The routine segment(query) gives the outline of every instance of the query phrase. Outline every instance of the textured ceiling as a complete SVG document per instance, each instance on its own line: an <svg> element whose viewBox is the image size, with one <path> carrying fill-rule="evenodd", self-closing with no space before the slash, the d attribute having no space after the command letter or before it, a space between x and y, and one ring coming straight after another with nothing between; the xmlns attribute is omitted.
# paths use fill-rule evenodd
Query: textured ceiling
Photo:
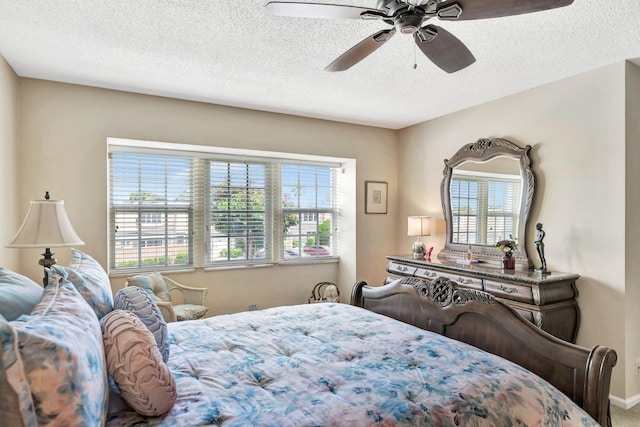
<svg viewBox="0 0 640 427"><path fill-rule="evenodd" d="M399 34L352 69L334 74L322 69L351 46L388 25L378 21L309 19L271 16L264 12L265 0L0 0L0 53L20 76L136 92L397 129L616 62L640 57L640 0L577 0L568 7L531 14L478 21L434 22L456 35L473 53L478 61L459 72L449 75L435 66L416 49L411 36ZM376 7L375 0L322 0L326 3Z"/></svg>

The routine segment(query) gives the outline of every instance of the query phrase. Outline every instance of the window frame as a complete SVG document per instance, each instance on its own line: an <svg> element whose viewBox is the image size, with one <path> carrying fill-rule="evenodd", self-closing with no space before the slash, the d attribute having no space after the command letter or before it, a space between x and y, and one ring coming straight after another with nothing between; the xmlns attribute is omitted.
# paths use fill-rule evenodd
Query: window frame
<svg viewBox="0 0 640 427"><path fill-rule="evenodd" d="M489 218L509 218L512 223L512 236L517 239L518 223L520 219L520 213L519 209L522 190L522 182L520 178L516 179L501 174L476 172L456 171L456 176L452 176L450 186L450 199L452 226L452 240L465 245L479 245L479 241L488 243L484 245L493 246L497 240L509 238L509 236L496 237L492 241L489 237L490 233L487 227L483 227L482 224L488 224ZM516 209L509 211L492 212L489 206L489 188L492 183L506 183L512 186L511 193L517 196L510 202ZM457 182L464 182L477 185L475 197L454 197L451 189ZM476 214L462 215L454 209L455 200L476 200ZM461 216L471 218L475 221L475 229L468 228L472 221L468 219L466 231L460 229L460 223L459 219ZM471 234L476 236L474 241L468 241ZM462 240L461 236L466 236L466 240Z"/></svg>
<svg viewBox="0 0 640 427"><path fill-rule="evenodd" d="M112 170L112 163L109 159L108 170L109 180L107 193L109 214L108 235L109 273L113 275L138 273L158 270L163 271L253 267L262 265L336 262L338 258L339 238L338 220L340 213L338 202L338 174L345 159L316 156L244 150L238 155L237 150L226 148L146 141L128 140L117 138L108 138L107 148L110 160L113 151L140 153L176 155L194 157L191 188L193 192L192 215L189 221L189 231L186 237L190 255L186 264L144 266L140 257L135 267L118 267L115 252L116 239L113 230L116 224L115 211L112 202L112 174L117 172ZM211 254L212 249L211 216L211 193L212 183L207 180L210 176L210 161L233 163L247 163L268 165L265 180L264 239L264 257L248 259L245 255L241 260L214 260ZM285 164L327 166L332 169L332 209L329 209L333 219L331 226L331 256L290 258L286 256L284 246L283 219L287 211L278 202L281 196L281 184L280 167ZM320 217L321 211L306 208L305 213ZM156 214L144 210L139 218ZM139 253L143 239L139 239L137 248ZM273 250L282 247L283 251Z"/></svg>

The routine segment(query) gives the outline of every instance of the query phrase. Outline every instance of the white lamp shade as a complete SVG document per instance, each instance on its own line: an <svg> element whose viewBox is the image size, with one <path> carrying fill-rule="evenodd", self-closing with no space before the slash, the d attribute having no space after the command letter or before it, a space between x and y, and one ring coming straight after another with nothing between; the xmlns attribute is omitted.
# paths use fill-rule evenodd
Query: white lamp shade
<svg viewBox="0 0 640 427"><path fill-rule="evenodd" d="M84 243L75 232L72 226L65 209L63 200L32 200L25 219L13 240L7 247L18 248L45 248L84 245Z"/></svg>
<svg viewBox="0 0 640 427"><path fill-rule="evenodd" d="M428 216L408 216L408 229L407 236L430 236L431 232L431 218Z"/></svg>

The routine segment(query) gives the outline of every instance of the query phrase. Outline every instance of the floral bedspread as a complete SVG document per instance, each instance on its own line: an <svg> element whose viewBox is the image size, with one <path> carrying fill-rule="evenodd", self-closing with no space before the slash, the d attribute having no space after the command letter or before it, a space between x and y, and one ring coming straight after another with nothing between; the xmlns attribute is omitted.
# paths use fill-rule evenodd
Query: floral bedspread
<svg viewBox="0 0 640 427"><path fill-rule="evenodd" d="M107 426L191 426L208 425L231 426L581 426L599 425L568 398L545 381L508 361L455 341L349 305L322 303L276 308L169 324L171 346L169 364L177 383L178 399L171 411L163 417L146 418L137 414L112 395Z"/></svg>

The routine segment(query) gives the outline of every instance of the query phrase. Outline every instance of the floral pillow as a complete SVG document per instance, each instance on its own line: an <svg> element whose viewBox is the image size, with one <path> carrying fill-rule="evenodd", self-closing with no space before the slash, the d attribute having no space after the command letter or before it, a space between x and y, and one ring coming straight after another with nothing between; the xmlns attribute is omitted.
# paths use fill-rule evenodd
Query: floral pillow
<svg viewBox="0 0 640 427"><path fill-rule="evenodd" d="M29 314L35 305L41 298L43 290L42 286L27 277L14 272L3 267L0 267L0 313L6 320L11 321L23 314Z"/></svg>
<svg viewBox="0 0 640 427"><path fill-rule="evenodd" d="M113 309L113 300L110 281L108 276L101 265L90 256L76 249L71 249L73 256L71 264L67 267L54 266L58 273L67 276L68 279L76 288L94 310L99 320Z"/></svg>
<svg viewBox="0 0 640 427"><path fill-rule="evenodd" d="M0 314L0 353L3 357L0 357L0 413L2 417L2 425L19 427L23 425L22 417L19 408L19 403L16 394L8 380L7 376L7 372L4 367L4 361L3 363L4 354L14 347L13 331L3 326L9 324L4 317ZM21 365L13 362L14 369L22 369ZM6 346L8 350L5 351Z"/></svg>
<svg viewBox="0 0 640 427"><path fill-rule="evenodd" d="M49 285L44 289L42 298L30 314L9 322L0 317L0 349L1 359L0 389L3 393L2 421L13 420L15 425L34 426L74 426L103 425L106 419L108 396L108 386L101 330L95 313L71 283L57 274L56 270L49 270ZM22 423L14 422L21 419Z"/></svg>

